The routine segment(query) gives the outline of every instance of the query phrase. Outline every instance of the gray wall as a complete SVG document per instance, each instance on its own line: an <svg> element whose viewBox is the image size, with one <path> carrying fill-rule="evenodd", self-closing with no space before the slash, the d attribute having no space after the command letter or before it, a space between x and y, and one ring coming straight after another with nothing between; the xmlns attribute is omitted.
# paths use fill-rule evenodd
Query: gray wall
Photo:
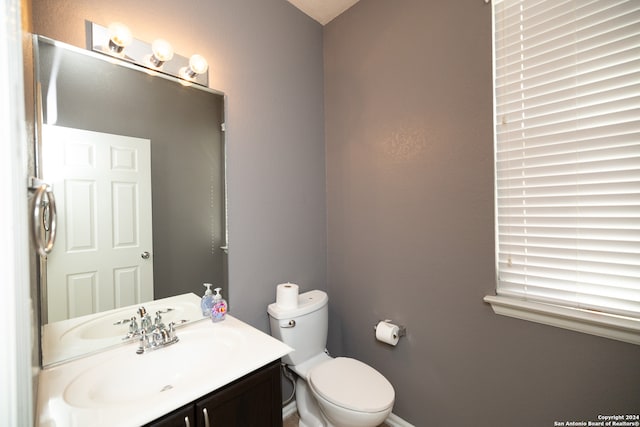
<svg viewBox="0 0 640 427"><path fill-rule="evenodd" d="M328 285L331 301L330 351L353 356L372 364L391 380L398 394L394 412L417 426L552 426L555 420L596 420L598 414L638 413L640 406L640 347L624 343L494 315L481 297L494 292L493 222L491 8L478 0L435 1L415 0L363 0L324 28L325 74L325 130L327 151L328 257ZM408 334L395 349L373 340L372 324L386 317L407 325Z"/></svg>
<svg viewBox="0 0 640 427"><path fill-rule="evenodd" d="M92 0L56 1L33 0L34 32L80 47L85 47L85 19L105 26L114 21L126 22L136 38L150 42L159 37L168 39L183 57L198 51L210 62L210 86L225 93L228 98L226 114L227 131L225 136L228 152L228 181L230 228L229 283L230 313L268 332L266 305L275 300L275 286L282 281L298 282L303 290L326 287L326 232L323 104L322 27L284 0L197 0L184 3L167 0L115 1Z"/></svg>

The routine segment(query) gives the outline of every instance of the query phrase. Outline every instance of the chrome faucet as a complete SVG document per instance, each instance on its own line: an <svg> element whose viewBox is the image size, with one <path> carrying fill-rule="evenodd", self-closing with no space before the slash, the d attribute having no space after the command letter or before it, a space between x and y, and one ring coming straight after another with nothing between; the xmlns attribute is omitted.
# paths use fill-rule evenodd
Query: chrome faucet
<svg viewBox="0 0 640 427"><path fill-rule="evenodd" d="M163 325L160 327L156 327L152 329L150 334L143 330L140 333L139 347L136 351L137 354L141 354L176 343L179 339L175 333L173 321L167 328Z"/></svg>
<svg viewBox="0 0 640 427"><path fill-rule="evenodd" d="M130 320L129 325L129 331L123 339L127 340L135 337L139 337L139 346L136 353L140 354L176 343L179 339L175 333L175 325L172 321L168 326L163 323L160 311L156 312L154 320L152 322L151 317L144 307L140 307L137 312L140 317L140 325L134 315Z"/></svg>

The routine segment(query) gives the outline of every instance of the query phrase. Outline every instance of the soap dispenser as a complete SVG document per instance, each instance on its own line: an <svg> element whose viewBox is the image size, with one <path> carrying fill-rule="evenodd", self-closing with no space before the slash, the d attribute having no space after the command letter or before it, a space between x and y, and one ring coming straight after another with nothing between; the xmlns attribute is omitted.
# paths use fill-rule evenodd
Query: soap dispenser
<svg viewBox="0 0 640 427"><path fill-rule="evenodd" d="M224 320L227 312L227 302L222 297L221 292L222 288L215 288L214 290L215 294L213 296L213 305L211 311L211 318L213 322L218 322Z"/></svg>
<svg viewBox="0 0 640 427"><path fill-rule="evenodd" d="M208 283L204 283L203 286L205 286L207 289L201 300L201 305L202 315L206 317L211 317L211 311L213 307L214 301L213 295L211 289L212 284Z"/></svg>

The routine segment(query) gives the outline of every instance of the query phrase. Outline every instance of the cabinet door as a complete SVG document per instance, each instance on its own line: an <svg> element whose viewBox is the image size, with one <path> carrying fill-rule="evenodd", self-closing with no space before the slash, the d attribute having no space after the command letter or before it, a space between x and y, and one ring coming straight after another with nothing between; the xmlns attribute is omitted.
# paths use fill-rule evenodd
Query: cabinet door
<svg viewBox="0 0 640 427"><path fill-rule="evenodd" d="M196 427L195 419L194 406L195 405L191 404L175 411L145 426L146 427Z"/></svg>
<svg viewBox="0 0 640 427"><path fill-rule="evenodd" d="M196 403L196 421L198 427L282 427L282 410L280 372L280 365L277 361L261 369L249 374L210 396L202 399Z"/></svg>

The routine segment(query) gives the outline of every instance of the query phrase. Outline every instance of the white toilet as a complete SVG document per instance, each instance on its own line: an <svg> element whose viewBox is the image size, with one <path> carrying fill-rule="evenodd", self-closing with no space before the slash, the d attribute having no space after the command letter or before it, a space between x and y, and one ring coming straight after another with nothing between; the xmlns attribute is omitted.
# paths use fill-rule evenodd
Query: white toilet
<svg viewBox="0 0 640 427"><path fill-rule="evenodd" d="M332 358L325 351L328 327L328 296L324 291L314 290L299 295L297 308L284 309L275 303L268 305L268 311L272 335L296 350L283 358L283 362L298 376L296 383L296 403L300 419L299 427L373 427L382 424L392 411L395 395L393 387L385 377L373 368L355 359L342 357Z"/></svg>

